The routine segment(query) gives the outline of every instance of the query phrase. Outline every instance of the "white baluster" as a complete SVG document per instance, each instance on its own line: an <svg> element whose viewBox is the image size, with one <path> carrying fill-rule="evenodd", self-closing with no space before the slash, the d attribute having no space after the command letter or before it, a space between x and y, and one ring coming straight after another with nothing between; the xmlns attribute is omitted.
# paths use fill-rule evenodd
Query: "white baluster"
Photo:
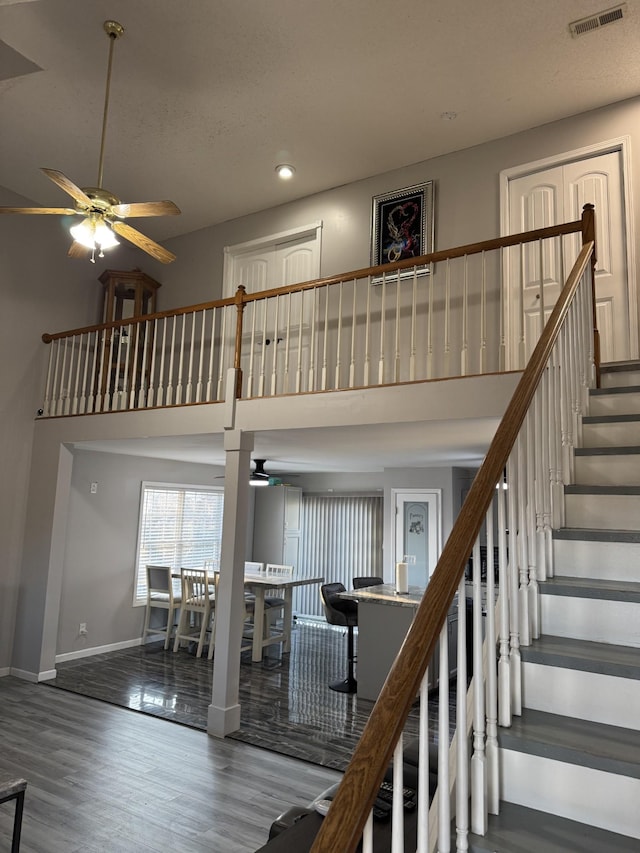
<svg viewBox="0 0 640 853"><path fill-rule="evenodd" d="M417 308L417 285L418 279L417 268L414 266L412 278L412 301L411 310L410 343L409 370L409 380L413 382L416 378L416 352L417 342L416 338Z"/></svg>
<svg viewBox="0 0 640 853"><path fill-rule="evenodd" d="M44 395L42 410L44 416L49 416L52 410L51 406L52 380L54 374L53 367L54 361L55 341L49 341L49 354L47 364L47 372Z"/></svg>
<svg viewBox="0 0 640 853"><path fill-rule="evenodd" d="M272 342L273 344L272 365L271 380L270 395L275 396L277 392L278 360L279 327L280 296L276 294L275 301L275 313L273 338Z"/></svg>
<svg viewBox="0 0 640 853"><path fill-rule="evenodd" d="M302 290L300 294L300 299L299 301L300 307L298 329L298 349L297 362L296 379L295 388L297 394L302 390L302 362L303 340L302 334L303 332L303 319L304 317L303 308L305 296L310 292ZM314 297L314 292L312 289L311 294L312 300Z"/></svg>
<svg viewBox="0 0 640 853"><path fill-rule="evenodd" d="M516 369L524 369L527 359L525 335L524 286L526 272L525 251L525 245L521 244L515 249L519 254L519 325L518 348L518 362L515 366Z"/></svg>
<svg viewBox="0 0 640 853"><path fill-rule="evenodd" d="M511 714L521 715L521 675L519 593L518 554L518 525L519 521L517 509L518 487L517 464L517 447L510 456L507 464L508 498L509 560L509 587L510 673L511 695Z"/></svg>
<svg viewBox="0 0 640 853"><path fill-rule="evenodd" d="M94 406L97 410L98 405L99 389L99 376L97 372L98 356L98 351L101 346L101 334L96 330L93 334L93 355L90 376L89 393L87 403L87 412L90 413L94 411Z"/></svg>
<svg viewBox="0 0 640 853"><path fill-rule="evenodd" d="M142 358L138 396L137 404L137 408L144 408L147 404L147 396L150 392L149 381L152 374L152 366L148 377L147 372L148 353L153 351L153 331L155 327L155 321L148 320L138 327L142 336Z"/></svg>
<svg viewBox="0 0 640 853"><path fill-rule="evenodd" d="M528 498L534 508L534 533L529 551L528 610L529 614L531 637L536 640L540 635L540 616L538 580L544 579L546 572L545 561L545 549L543 515L544 463L541 436L542 432L541 417L541 391L540 386L535 392L527 418L528 424L527 439L528 457L527 461L529 490Z"/></svg>
<svg viewBox="0 0 640 853"><path fill-rule="evenodd" d="M439 677L438 726L438 853L450 853L451 847L451 814L449 793L450 787L449 756L449 681L446 677ZM446 622L439 639L439 673L449 673L449 666L448 632ZM466 697L466 683L462 691ZM460 682L458 677L458 687Z"/></svg>
<svg viewBox="0 0 640 853"><path fill-rule="evenodd" d="M374 829L373 816L373 811L371 811L366 821L363 833L362 846L362 853L373 853L373 833Z"/></svg>
<svg viewBox="0 0 640 853"><path fill-rule="evenodd" d="M476 539L473 549L473 671L473 749L471 761L471 831L484 836L487 828L487 772L485 748L485 705L483 667L483 622L481 588L481 555L479 539ZM487 577L493 573L493 555L487 547ZM464 581L461 588L463 596L465 589ZM489 654L493 659L493 650L489 648Z"/></svg>
<svg viewBox="0 0 640 853"><path fill-rule="evenodd" d="M356 299L357 291L357 279L354 279L352 291L353 295L352 299L351 322L351 336L350 353L349 376L349 382L348 387L353 388L355 384L356 351L357 305Z"/></svg>
<svg viewBox="0 0 640 853"><path fill-rule="evenodd" d="M327 390L327 384L328 352L328 327L329 323L328 318L329 296L329 288L326 286L323 290L325 298L325 308L323 326L323 339L322 350L323 348L321 375L321 390Z"/></svg>
<svg viewBox="0 0 640 853"><path fill-rule="evenodd" d="M497 737L498 711L497 663L496 658L496 605L495 582L494 516L493 504L489 505L486 519L487 567L486 584L486 698L486 747L487 811L492 814L498 814L499 808L499 751ZM499 499L499 494L504 491L500 480L497 492ZM474 674L476 670L474 661Z"/></svg>
<svg viewBox="0 0 640 853"><path fill-rule="evenodd" d="M163 329L161 349L160 367L158 379L158 389L156 405L158 406L162 406L163 402L165 383L164 379L165 375L164 371L165 361L166 346L167 326L169 321L166 317L162 319Z"/></svg>
<svg viewBox="0 0 640 853"><path fill-rule="evenodd" d="M206 324L206 309L203 309L201 313L201 323L199 349L198 372L196 384L195 402L202 403L202 393L204 381L204 354L205 346Z"/></svg>
<svg viewBox="0 0 640 853"><path fill-rule="evenodd" d="M505 330L507 325L506 318L507 305L506 302L506 292L507 288L504 285L499 287L500 298L499 317L499 370L505 370L511 367L507 359L506 338L506 334ZM505 279L504 269L506 256L506 263L508 268L509 248L501 248L499 251L499 281L504 283Z"/></svg>
<svg viewBox="0 0 640 853"><path fill-rule="evenodd" d="M551 502L551 493L553 486L552 453L552 444L554 437L554 426L551 422L549 407L549 399L552 367L551 358L542 376L540 392L541 398L541 415L539 425L542 435L542 446L540 470L540 475L542 483L542 501L544 544L544 575L539 576L541 581L553 575L552 513Z"/></svg>
<svg viewBox="0 0 640 853"><path fill-rule="evenodd" d="M468 371L467 359L468 357L468 257L465 255L462 260L463 264L463 284L462 307L462 333L460 361L460 376L466 376Z"/></svg>
<svg viewBox="0 0 640 853"><path fill-rule="evenodd" d="M317 390L315 386L315 370L316 348L316 322L318 291L314 289L312 303L311 331L310 340L309 361L308 384L307 391Z"/></svg>
<svg viewBox="0 0 640 853"><path fill-rule="evenodd" d="M466 636L466 608L465 581L464 575L458 588L457 673L456 704L456 728L457 732L456 767L456 853L468 850L469 812L469 750L467 732L467 691ZM441 671L441 679L444 677Z"/></svg>
<svg viewBox="0 0 640 853"><path fill-rule="evenodd" d="M169 364L166 391L166 404L170 406L173 402L173 373L175 350L175 338L176 332L177 318L175 315L169 319L172 319L171 340L169 354Z"/></svg>
<svg viewBox="0 0 640 853"><path fill-rule="evenodd" d="M282 393L287 393L290 391L289 384L289 370L291 331L291 314L292 294L290 293L285 296L287 301L286 322L286 326L284 334L285 342L285 349L283 373L283 384Z"/></svg>
<svg viewBox="0 0 640 853"><path fill-rule="evenodd" d="M392 377L392 381L396 384L399 380L401 375L400 370L401 353L400 352L400 314L401 310L400 301L401 290L400 285L401 284L400 271L398 270L396 274L396 299L394 325L394 334L395 344Z"/></svg>
<svg viewBox="0 0 640 853"><path fill-rule="evenodd" d="M69 394L67 372L66 363L67 365L68 343L69 339L65 337L62 347L62 363L60 369L60 389L57 412L58 415L68 414L68 404Z"/></svg>
<svg viewBox="0 0 640 853"><path fill-rule="evenodd" d="M486 258L485 251L481 252L481 286L480 309L480 339L479 368L478 372L481 374L485 373L487 369L486 353L487 347L487 315L486 272ZM501 293L504 288L500 288Z"/></svg>
<svg viewBox="0 0 640 853"><path fill-rule="evenodd" d="M191 326L189 355L187 380L185 392L185 403L189 403L192 402L193 381L193 374L194 352L196 332L196 312L191 312ZM183 326L183 332L186 324L186 315L184 315Z"/></svg>
<svg viewBox="0 0 640 853"><path fill-rule="evenodd" d="M499 636L498 681L498 701L499 725L507 727L511 725L511 702L510 625L509 611L510 595L510 581L508 569L508 563L512 558L511 552L513 545L507 551L507 527L505 486L511 488L513 484L501 480L497 495L498 513L499 559Z"/></svg>
<svg viewBox="0 0 640 853"><path fill-rule="evenodd" d="M419 752L418 775L418 801L417 824L417 846L416 853L429 853L429 720L429 670L427 669L420 686L419 721Z"/></svg>
<svg viewBox="0 0 640 853"><path fill-rule="evenodd" d="M340 389L341 357L342 327L343 317L343 284L342 280L339 284L339 293L338 308L337 327L336 354L334 380L334 389Z"/></svg>
<svg viewBox="0 0 640 853"><path fill-rule="evenodd" d="M526 461L527 420L525 419L519 436L516 443L518 464L517 479L518 543L519 593L519 629L520 645L528 646L531 642L530 629L530 620L527 589L528 585L528 526L527 507L528 499L527 490Z"/></svg>
<svg viewBox="0 0 640 853"><path fill-rule="evenodd" d="M404 782L403 777L403 736L401 732L394 750L393 759L393 787L392 810L392 834L391 853L403 853L404 849L404 816L403 793Z"/></svg>
<svg viewBox="0 0 640 853"><path fill-rule="evenodd" d="M185 345L186 327L186 314L180 314L181 324L180 346L178 357L178 371L176 387L175 403L179 404L183 402L183 372Z"/></svg>
<svg viewBox="0 0 640 853"><path fill-rule="evenodd" d="M119 348L117 359L117 369L119 372L122 356L122 349L125 349L125 360L121 388L117 377L114 391L117 392L118 398L116 401L114 393L114 408L124 410L127 406L128 391L129 367L131 349L132 331L132 327L130 323L129 325L120 327Z"/></svg>
<svg viewBox="0 0 640 853"><path fill-rule="evenodd" d="M225 358L227 349L226 332L227 318L232 310L234 315L234 321L236 311L235 306L228 306L222 310L222 319L219 345L217 394L216 399L220 401L224 399L225 363ZM264 336L263 338L263 358L264 356ZM266 305L265 307L265 322L266 320ZM234 328L233 322L231 327Z"/></svg>
<svg viewBox="0 0 640 853"><path fill-rule="evenodd" d="M136 395L139 389L144 383L144 374L142 368L138 363L139 361L140 345L143 327L142 322L138 322L131 325L131 336L133 351L133 367L132 365L129 399L127 406L128 409L134 409L136 404Z"/></svg>
<svg viewBox="0 0 640 853"><path fill-rule="evenodd" d="M381 292L380 327L379 346L378 377L378 384L384 383L385 333L386 311L386 273L382 277Z"/></svg>
<svg viewBox="0 0 640 853"><path fill-rule="evenodd" d="M447 378L451 376L450 363L450 319L451 285L450 260L447 258L446 265L445 288L445 308L444 331L444 376Z"/></svg>
<svg viewBox="0 0 640 853"><path fill-rule="evenodd" d="M363 369L363 386L368 387L370 383L370 369L371 355L370 344L371 322L371 290L372 292L371 276L366 279L368 285L366 293L366 306L365 329L365 349Z"/></svg>
<svg viewBox="0 0 640 853"><path fill-rule="evenodd" d="M433 378L433 323L434 307L433 302L434 280L435 273L432 267L429 275L428 306L427 341L427 370L426 368L427 379Z"/></svg>

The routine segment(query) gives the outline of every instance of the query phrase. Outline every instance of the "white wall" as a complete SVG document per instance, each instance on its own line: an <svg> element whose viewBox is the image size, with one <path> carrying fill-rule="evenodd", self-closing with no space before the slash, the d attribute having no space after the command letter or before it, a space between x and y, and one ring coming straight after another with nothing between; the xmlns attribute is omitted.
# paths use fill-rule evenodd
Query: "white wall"
<svg viewBox="0 0 640 853"><path fill-rule="evenodd" d="M632 160L640 156L640 97L421 163L171 240L167 244L179 257L174 264L164 267L137 250L119 249L105 259L111 269L129 269L136 265L163 284L159 292L160 310L217 298L221 291L223 247L322 219L323 223L321 270L323 276L369 265L371 203L372 195L429 179L436 183L436 249L494 237L499 233L499 170L624 135L631 136ZM10 487L3 492L0 529L4 558L0 572L0 674L6 671L12 656L11 646L15 623L34 413L38 405L45 347L40 343L40 334L95 323L102 288L96 280L106 265L67 260L64 253L68 240L57 217L5 217L0 224L1 297L3 329L0 383L3 410L1 456L3 474ZM29 603L46 592L30 589L37 570L34 560L47 559L45 543L34 543L28 571L21 574L23 600L19 618L24 621ZM43 489L38 468L31 474L32 517L40 504L51 506L50 483ZM28 202L0 189L0 204L22 205ZM632 178L633 200L639 197L637 168ZM44 459L42 475L55 476ZM26 627L14 642L24 644ZM640 237L640 224L635 220L635 238Z"/></svg>

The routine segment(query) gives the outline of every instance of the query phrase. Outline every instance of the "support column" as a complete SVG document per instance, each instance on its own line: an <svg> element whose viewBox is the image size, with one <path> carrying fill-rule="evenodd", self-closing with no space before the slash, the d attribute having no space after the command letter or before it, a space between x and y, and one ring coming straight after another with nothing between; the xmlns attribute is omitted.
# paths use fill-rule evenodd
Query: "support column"
<svg viewBox="0 0 640 853"><path fill-rule="evenodd" d="M241 643L244 619L244 564L246 556L246 529L248 516L250 463L254 439L253 433L244 433L239 430L229 430L225 432L224 443L226 454L223 527L222 534L220 574L215 609L215 645L212 698L208 711L208 735L223 737L240 728L239 680Z"/></svg>

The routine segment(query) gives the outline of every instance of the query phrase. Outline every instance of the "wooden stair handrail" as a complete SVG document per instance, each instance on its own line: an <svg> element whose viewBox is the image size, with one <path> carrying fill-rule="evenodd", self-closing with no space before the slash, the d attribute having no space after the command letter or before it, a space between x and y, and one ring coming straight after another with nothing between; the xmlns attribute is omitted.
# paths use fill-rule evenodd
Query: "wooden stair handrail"
<svg viewBox="0 0 640 853"><path fill-rule="evenodd" d="M466 564L505 466L581 279L594 254L594 240L582 245L580 253L510 401L442 552L407 635L383 686L332 803L309 853L353 853L358 844L378 790L422 681L450 607L462 578Z"/></svg>
<svg viewBox="0 0 640 853"><path fill-rule="evenodd" d="M161 319L199 311L236 305L239 311L247 303L285 294L314 289L351 280L385 275L388 281L393 273L417 266L425 266L447 260L518 245L537 240L584 231L583 219L571 222L448 249L385 265L364 268L350 272L248 294L242 285L242 297L238 296L238 290L234 296L192 305L70 330L56 333L42 333L42 341L48 343L63 338Z"/></svg>

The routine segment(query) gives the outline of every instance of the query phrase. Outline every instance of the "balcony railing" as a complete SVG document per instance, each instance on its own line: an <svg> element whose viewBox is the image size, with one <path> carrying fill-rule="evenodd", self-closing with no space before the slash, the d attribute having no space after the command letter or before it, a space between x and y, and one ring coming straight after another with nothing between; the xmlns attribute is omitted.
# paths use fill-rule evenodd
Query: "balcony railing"
<svg viewBox="0 0 640 853"><path fill-rule="evenodd" d="M234 297L140 317L43 336L50 349L42 408L45 418L217 402L224 398L226 369L236 367L239 378L236 396L246 399L280 395L341 390L522 369L550 312L545 285L572 265L584 240L584 218L575 222L452 249L393 264L251 294L239 287Z"/></svg>

